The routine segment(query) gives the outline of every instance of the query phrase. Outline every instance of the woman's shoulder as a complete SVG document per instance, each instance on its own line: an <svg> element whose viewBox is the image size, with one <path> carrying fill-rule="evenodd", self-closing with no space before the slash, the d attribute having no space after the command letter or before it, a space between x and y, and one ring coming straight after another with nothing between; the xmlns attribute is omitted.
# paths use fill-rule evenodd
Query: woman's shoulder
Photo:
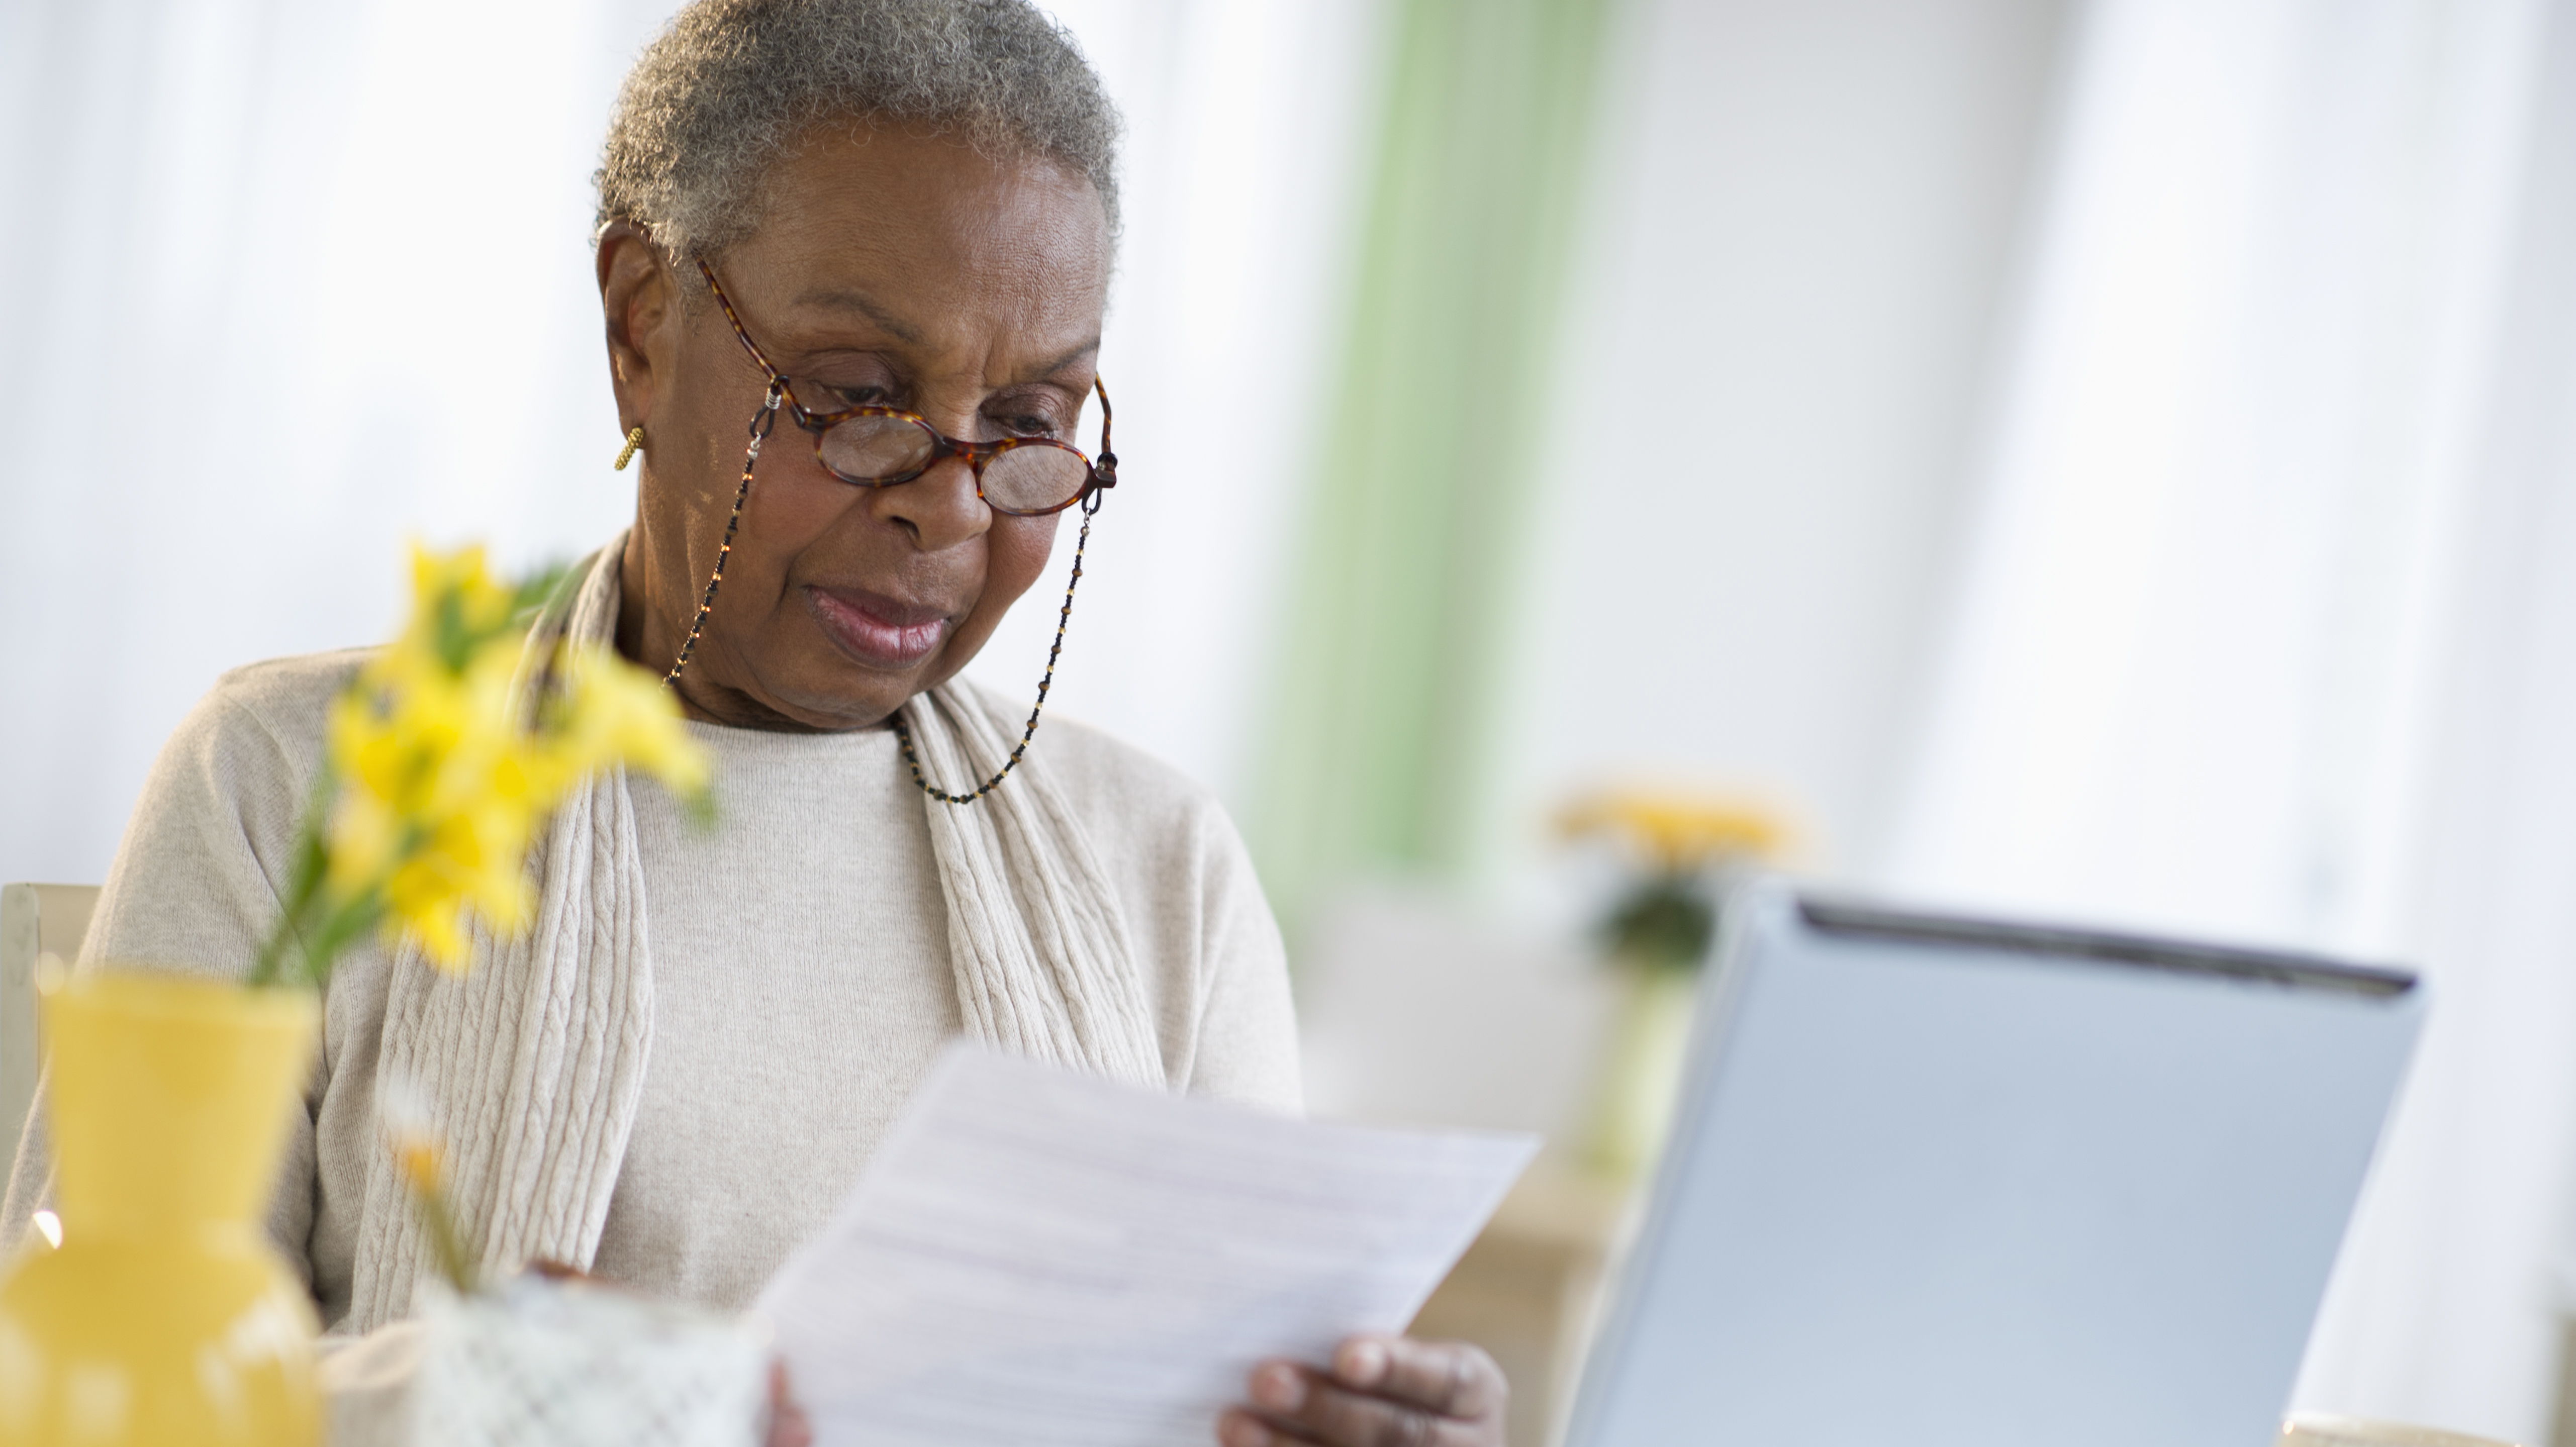
<svg viewBox="0 0 2576 1447"><path fill-rule="evenodd" d="M1213 790L1142 749L1077 721L1049 716L1032 748L1088 836L1122 903L1126 925L1155 995L1170 1078L1191 1092L1293 1113L1301 1102L1294 1020L1281 938L1243 842ZM986 697L988 709L1015 702Z"/></svg>
<svg viewBox="0 0 2576 1447"><path fill-rule="evenodd" d="M224 800L252 815L295 818L319 759L330 704L374 652L370 649L350 649L273 659L226 671L181 721L164 746L144 801L146 807L217 806Z"/></svg>
<svg viewBox="0 0 2576 1447"><path fill-rule="evenodd" d="M1186 773L1138 747L1099 728L1050 712L1044 718L1031 747L1085 823L1135 828L1158 834L1225 823L1226 815L1214 792ZM1022 701L978 687L975 695L997 722L1007 719L1015 736L1025 721Z"/></svg>
<svg viewBox="0 0 2576 1447"><path fill-rule="evenodd" d="M276 914L278 895L292 867L292 845L319 763L328 704L369 655L361 650L278 659L224 673L164 742L131 816L85 945L96 957L158 962L228 973L244 969Z"/></svg>
<svg viewBox="0 0 2576 1447"><path fill-rule="evenodd" d="M1102 729L1049 712L1031 744L1031 756L1080 823L1102 859L1126 887L1146 895L1195 894L1212 887L1227 888L1250 875L1250 863L1238 830L1214 791L1185 772ZM1025 702L977 687L975 697L998 726L1006 722L1014 737L1026 721Z"/></svg>
<svg viewBox="0 0 2576 1447"><path fill-rule="evenodd" d="M282 739L319 739L330 701L344 691L351 679L377 651L373 648L353 648L275 658L231 669L222 674L192 713L189 722L215 729L257 727Z"/></svg>

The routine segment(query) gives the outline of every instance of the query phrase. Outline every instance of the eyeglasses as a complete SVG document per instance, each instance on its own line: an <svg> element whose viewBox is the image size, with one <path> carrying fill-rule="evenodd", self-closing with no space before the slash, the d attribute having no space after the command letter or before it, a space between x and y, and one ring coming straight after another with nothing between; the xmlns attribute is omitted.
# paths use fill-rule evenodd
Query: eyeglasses
<svg viewBox="0 0 2576 1447"><path fill-rule="evenodd" d="M972 471L980 498L996 512L1018 516L1049 516L1116 485L1116 457L1111 448L1111 411L1104 385L1095 377L1095 389L1102 404L1101 445L1097 464L1070 445L1049 438L1018 437L980 443L947 437L916 412L868 405L821 412L808 408L798 396L797 384L773 367L751 338L708 263L700 258L697 265L733 330L799 427L814 434L817 461L833 476L851 485L879 488L910 482L950 456L964 460Z"/></svg>

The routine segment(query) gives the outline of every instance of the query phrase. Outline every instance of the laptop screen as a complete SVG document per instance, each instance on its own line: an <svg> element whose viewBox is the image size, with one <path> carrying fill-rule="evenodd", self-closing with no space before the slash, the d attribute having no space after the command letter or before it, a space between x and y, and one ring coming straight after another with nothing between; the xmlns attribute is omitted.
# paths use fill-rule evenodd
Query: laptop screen
<svg viewBox="0 0 2576 1447"><path fill-rule="evenodd" d="M1582 1382L1569 1441L1576 1447L1905 1444L1909 1447L2265 1447L2276 1435L2312 1320L2420 1022L2424 994L2409 975L2289 955L1911 914L1808 900L1772 882L1738 894L1729 906L1728 940L1703 987L1684 1097L1648 1209Z"/></svg>

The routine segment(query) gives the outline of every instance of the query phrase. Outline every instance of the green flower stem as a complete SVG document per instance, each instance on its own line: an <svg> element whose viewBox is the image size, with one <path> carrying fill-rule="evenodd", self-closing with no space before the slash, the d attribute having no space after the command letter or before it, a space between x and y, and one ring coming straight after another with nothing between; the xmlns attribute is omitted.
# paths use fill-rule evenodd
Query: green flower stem
<svg viewBox="0 0 2576 1447"><path fill-rule="evenodd" d="M1716 907L1708 879L1696 872L1661 872L1640 881L1599 925L1600 936L1613 957L1647 967L1693 970L1705 959L1715 933Z"/></svg>
<svg viewBox="0 0 2576 1447"><path fill-rule="evenodd" d="M415 1188L412 1195L441 1273L460 1296L469 1296L475 1293L478 1274L475 1263L467 1252L442 1190Z"/></svg>

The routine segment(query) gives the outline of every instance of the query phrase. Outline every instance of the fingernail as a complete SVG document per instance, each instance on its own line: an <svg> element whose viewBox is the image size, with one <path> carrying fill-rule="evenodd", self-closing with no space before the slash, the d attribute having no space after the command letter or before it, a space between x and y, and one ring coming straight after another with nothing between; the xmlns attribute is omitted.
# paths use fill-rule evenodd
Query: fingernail
<svg viewBox="0 0 2576 1447"><path fill-rule="evenodd" d="M1252 1395L1257 1404L1273 1411L1288 1412L1298 1408L1306 1398L1306 1385L1302 1377L1292 1369L1282 1365L1270 1364L1257 1371L1252 1382Z"/></svg>
<svg viewBox="0 0 2576 1447"><path fill-rule="evenodd" d="M1352 1386L1367 1387L1376 1385L1387 1371L1388 1357L1384 1344L1369 1340L1347 1342L1338 1354L1337 1375Z"/></svg>
<svg viewBox="0 0 2576 1447"><path fill-rule="evenodd" d="M1238 1412L1229 1412L1220 1419L1219 1436L1225 1447L1267 1447L1271 1434L1252 1418Z"/></svg>

